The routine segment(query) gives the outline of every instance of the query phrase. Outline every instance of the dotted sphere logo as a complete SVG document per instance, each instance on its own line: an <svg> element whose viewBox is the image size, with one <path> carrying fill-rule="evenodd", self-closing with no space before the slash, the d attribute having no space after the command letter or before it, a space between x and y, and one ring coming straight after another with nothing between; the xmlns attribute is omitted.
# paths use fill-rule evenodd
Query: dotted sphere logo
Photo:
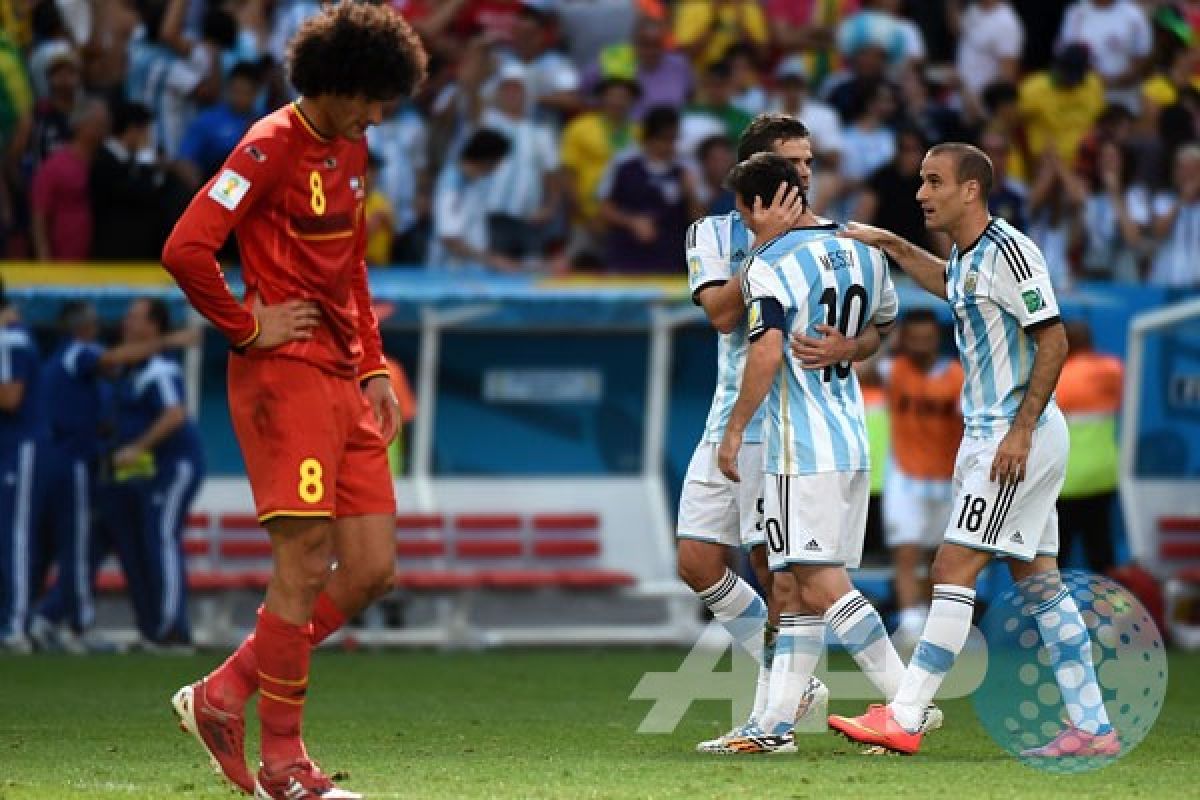
<svg viewBox="0 0 1200 800"><path fill-rule="evenodd" d="M1091 640L1092 661L1105 710L1120 739L1121 750L1118 756L1026 757L1021 752L1050 743L1064 728L1071 715L1064 702L1049 650L1045 647L1032 609L1054 597L1059 587L1053 576L1036 575L1007 590L988 608L981 625L988 647L988 667L985 679L972 698L978 717L989 734L1002 748L1029 766L1056 773L1074 773L1101 769L1134 749L1148 734L1160 712L1167 687L1167 660L1161 634L1141 603L1121 585L1099 575L1075 570L1060 572L1061 582L1075 599ZM1059 614L1049 613L1042 618L1048 629L1068 638L1072 634ZM1083 670L1067 670L1064 678L1077 686Z"/></svg>

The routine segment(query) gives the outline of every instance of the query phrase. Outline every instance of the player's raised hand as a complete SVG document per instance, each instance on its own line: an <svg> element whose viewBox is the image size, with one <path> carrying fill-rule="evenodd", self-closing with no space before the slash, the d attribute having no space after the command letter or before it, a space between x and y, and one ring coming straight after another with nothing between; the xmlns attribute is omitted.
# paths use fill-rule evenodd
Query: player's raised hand
<svg viewBox="0 0 1200 800"><path fill-rule="evenodd" d="M866 224L850 221L835 234L841 237L855 240L871 246L882 248L893 239L894 234L886 230Z"/></svg>
<svg viewBox="0 0 1200 800"><path fill-rule="evenodd" d="M734 482L740 482L740 476L738 470L738 456L743 440L743 432L727 427L724 435L718 447L718 467L724 476Z"/></svg>
<svg viewBox="0 0 1200 800"><path fill-rule="evenodd" d="M755 244L760 245L798 226L806 210L805 199L799 186L782 184L778 188L770 204L764 207L762 197L755 197L748 224L755 232Z"/></svg>
<svg viewBox="0 0 1200 800"><path fill-rule="evenodd" d="M292 300L274 305L264 305L256 297L251 309L259 324L259 335L250 346L257 349L271 349L295 340L307 340L312 338L313 332L320 323L320 310L314 302L306 300Z"/></svg>
<svg viewBox="0 0 1200 800"><path fill-rule="evenodd" d="M856 349L854 341L842 334L837 328L824 324L817 324L814 330L822 336L811 336L799 331L793 334L790 343L791 354L807 369L819 369L853 361Z"/></svg>
<svg viewBox="0 0 1200 800"><path fill-rule="evenodd" d="M388 375L379 375L369 379L363 387L363 391L370 404L381 434L385 442L390 443L397 433L399 420L399 406Z"/></svg>
<svg viewBox="0 0 1200 800"><path fill-rule="evenodd" d="M992 463L990 474L990 479L1003 485L1023 481L1026 473L1026 465L1032 442L1032 430L1014 426L1010 428L998 447Z"/></svg>

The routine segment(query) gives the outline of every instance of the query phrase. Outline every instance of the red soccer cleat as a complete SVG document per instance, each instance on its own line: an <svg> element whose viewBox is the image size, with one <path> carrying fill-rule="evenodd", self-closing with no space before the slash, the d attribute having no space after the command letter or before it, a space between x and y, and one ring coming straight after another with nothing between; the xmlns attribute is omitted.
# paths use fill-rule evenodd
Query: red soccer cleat
<svg viewBox="0 0 1200 800"><path fill-rule="evenodd" d="M885 705L875 704L870 706L864 715L857 717L846 717L831 715L828 720L830 727L852 740L864 744L878 746L890 751L910 755L918 751L923 733L910 733L896 722L890 708Z"/></svg>
<svg viewBox="0 0 1200 800"><path fill-rule="evenodd" d="M191 734L201 745L209 757L213 770L235 788L249 795L254 793L255 788L254 779L246 765L244 753L244 738L245 722L241 715L220 710L209 703L205 691L205 681L181 688L173 697L171 701L182 731Z"/></svg>
<svg viewBox="0 0 1200 800"><path fill-rule="evenodd" d="M1115 729L1103 734L1093 734L1069 724L1052 741L1043 746L1022 751L1020 756L1035 758L1081 757L1115 757L1120 755L1122 747Z"/></svg>
<svg viewBox="0 0 1200 800"><path fill-rule="evenodd" d="M260 766L254 791L255 800L363 800L363 795L339 788L311 761L306 759L290 766L283 771L272 774L267 772L265 766Z"/></svg>

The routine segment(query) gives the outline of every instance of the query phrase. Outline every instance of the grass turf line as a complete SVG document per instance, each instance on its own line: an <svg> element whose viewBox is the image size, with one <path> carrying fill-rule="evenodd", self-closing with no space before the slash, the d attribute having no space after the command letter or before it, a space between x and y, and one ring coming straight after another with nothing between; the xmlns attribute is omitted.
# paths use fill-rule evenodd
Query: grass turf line
<svg viewBox="0 0 1200 800"><path fill-rule="evenodd" d="M644 671L675 671L684 655L680 650L602 650L509 651L446 655L424 652L316 655L306 732L313 754L327 770L349 773L345 785L376 798L809 798L842 797L925 798L955 792L979 798L1195 797L1200 767L1187 742L1195 743L1200 684L1187 678L1200 670L1200 655L1171 654L1172 679L1164 709L1153 732L1133 753L1106 770L1078 776L1049 775L1022 766L1001 752L979 727L968 699L946 702L947 728L927 738L924 752L913 758L863 756L834 735L799 736L796 756L706 757L690 752L695 742L724 730L729 723L729 703L697 702L673 736L635 735L635 730L651 703L626 699ZM167 702L172 690L216 664L216 655L192 657L0 658L0 800L66 800L102 798L231 798L209 771L193 741L177 732ZM835 713L861 712L863 701L834 702ZM252 723L249 749L256 753Z"/></svg>

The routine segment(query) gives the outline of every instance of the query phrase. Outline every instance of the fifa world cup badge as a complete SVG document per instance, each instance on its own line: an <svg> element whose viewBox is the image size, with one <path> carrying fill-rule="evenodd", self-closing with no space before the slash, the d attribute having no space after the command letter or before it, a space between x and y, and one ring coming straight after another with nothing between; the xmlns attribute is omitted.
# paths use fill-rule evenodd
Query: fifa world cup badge
<svg viewBox="0 0 1200 800"><path fill-rule="evenodd" d="M974 293L977 285L978 275L976 272L971 272L964 278L964 293L970 295Z"/></svg>

